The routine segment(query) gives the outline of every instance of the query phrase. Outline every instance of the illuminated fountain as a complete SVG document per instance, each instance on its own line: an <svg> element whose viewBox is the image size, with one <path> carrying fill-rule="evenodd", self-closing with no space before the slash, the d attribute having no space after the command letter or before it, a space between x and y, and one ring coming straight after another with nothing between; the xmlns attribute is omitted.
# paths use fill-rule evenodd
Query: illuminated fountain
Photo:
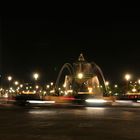
<svg viewBox="0 0 140 140"><path fill-rule="evenodd" d="M84 59L83 54L80 54L80 55L77 62L73 63L73 65L69 64L70 63L65 63L62 67L58 75L58 77L56 81L56 85L55 85L57 92L59 87L63 87L63 95L73 95L84 94L88 94L92 95L97 98L101 98L102 96L106 94L106 90L105 81L103 74L100 68L96 63L92 62L88 62ZM67 73L65 73L65 70L67 70Z"/></svg>

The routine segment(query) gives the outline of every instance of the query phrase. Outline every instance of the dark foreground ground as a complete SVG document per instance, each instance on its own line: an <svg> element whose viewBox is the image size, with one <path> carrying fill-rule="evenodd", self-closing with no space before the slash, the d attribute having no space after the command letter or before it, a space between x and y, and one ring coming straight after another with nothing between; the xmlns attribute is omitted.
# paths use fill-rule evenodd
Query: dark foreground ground
<svg viewBox="0 0 140 140"><path fill-rule="evenodd" d="M56 107L36 107L32 108L12 107L0 107L0 140L140 140L140 108L128 107Z"/></svg>

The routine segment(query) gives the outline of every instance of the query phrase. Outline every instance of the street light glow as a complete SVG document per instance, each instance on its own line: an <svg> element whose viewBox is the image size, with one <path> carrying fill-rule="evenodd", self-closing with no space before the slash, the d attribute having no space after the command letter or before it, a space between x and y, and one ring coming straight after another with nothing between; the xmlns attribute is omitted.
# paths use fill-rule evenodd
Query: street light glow
<svg viewBox="0 0 140 140"><path fill-rule="evenodd" d="M38 89L39 87L37 84L35 88Z"/></svg>
<svg viewBox="0 0 140 140"><path fill-rule="evenodd" d="M50 83L52 87L53 83L53 82Z"/></svg>
<svg viewBox="0 0 140 140"><path fill-rule="evenodd" d="M23 86L21 83L20 87L22 88Z"/></svg>
<svg viewBox="0 0 140 140"><path fill-rule="evenodd" d="M105 84L107 87L109 85L109 81L106 81Z"/></svg>
<svg viewBox="0 0 140 140"><path fill-rule="evenodd" d="M36 81L39 77L39 74L38 73L34 73L33 76Z"/></svg>
<svg viewBox="0 0 140 140"><path fill-rule="evenodd" d="M7 80L8 78L8 81L10 81L12 80L12 76L8 76Z"/></svg>
<svg viewBox="0 0 140 140"><path fill-rule="evenodd" d="M17 85L20 83L17 81L16 80L14 84Z"/></svg>
<svg viewBox="0 0 140 140"><path fill-rule="evenodd" d="M130 74L126 74L125 77L125 78L128 82L131 78L131 75Z"/></svg>
<svg viewBox="0 0 140 140"><path fill-rule="evenodd" d="M114 85L115 88L119 87L117 86L119 85Z"/></svg>

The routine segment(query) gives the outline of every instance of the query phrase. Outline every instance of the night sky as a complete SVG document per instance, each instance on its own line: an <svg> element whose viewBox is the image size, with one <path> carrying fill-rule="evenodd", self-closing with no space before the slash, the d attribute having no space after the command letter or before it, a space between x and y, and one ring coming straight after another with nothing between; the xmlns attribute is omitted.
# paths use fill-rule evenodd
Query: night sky
<svg viewBox="0 0 140 140"><path fill-rule="evenodd" d="M115 82L121 79L125 72L128 72L140 77L140 24L139 17L130 15L131 16L120 16L106 17L105 15L98 17L94 17L94 15L89 17L78 17L80 16L74 17L70 16L60 17L29 18L11 18L5 17L1 18L1 43L1 66L3 75L11 74L20 79L31 79L32 72L37 71L41 73L41 80L47 81L51 80L55 80L57 76L62 65L67 62L72 63L76 61L78 57L81 52L83 53L87 61L93 61L97 63L101 68L103 72L106 79Z"/></svg>

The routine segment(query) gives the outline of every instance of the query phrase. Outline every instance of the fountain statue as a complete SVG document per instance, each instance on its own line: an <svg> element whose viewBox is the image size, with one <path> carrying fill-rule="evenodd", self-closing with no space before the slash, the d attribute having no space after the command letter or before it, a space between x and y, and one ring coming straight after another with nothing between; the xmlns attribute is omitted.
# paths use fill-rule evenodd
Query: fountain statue
<svg viewBox="0 0 140 140"><path fill-rule="evenodd" d="M95 96L96 98L100 98L104 96L106 93L105 79L103 74L99 66L94 62L87 62L84 57L82 53L81 53L77 61L72 65L69 63L65 63L62 67L58 75L55 86L55 87L58 92L58 88L63 87L63 95L68 94L66 95L71 94L75 95L82 94L89 94ZM64 73L65 69L67 69L68 74L65 74L63 80L61 78Z"/></svg>

